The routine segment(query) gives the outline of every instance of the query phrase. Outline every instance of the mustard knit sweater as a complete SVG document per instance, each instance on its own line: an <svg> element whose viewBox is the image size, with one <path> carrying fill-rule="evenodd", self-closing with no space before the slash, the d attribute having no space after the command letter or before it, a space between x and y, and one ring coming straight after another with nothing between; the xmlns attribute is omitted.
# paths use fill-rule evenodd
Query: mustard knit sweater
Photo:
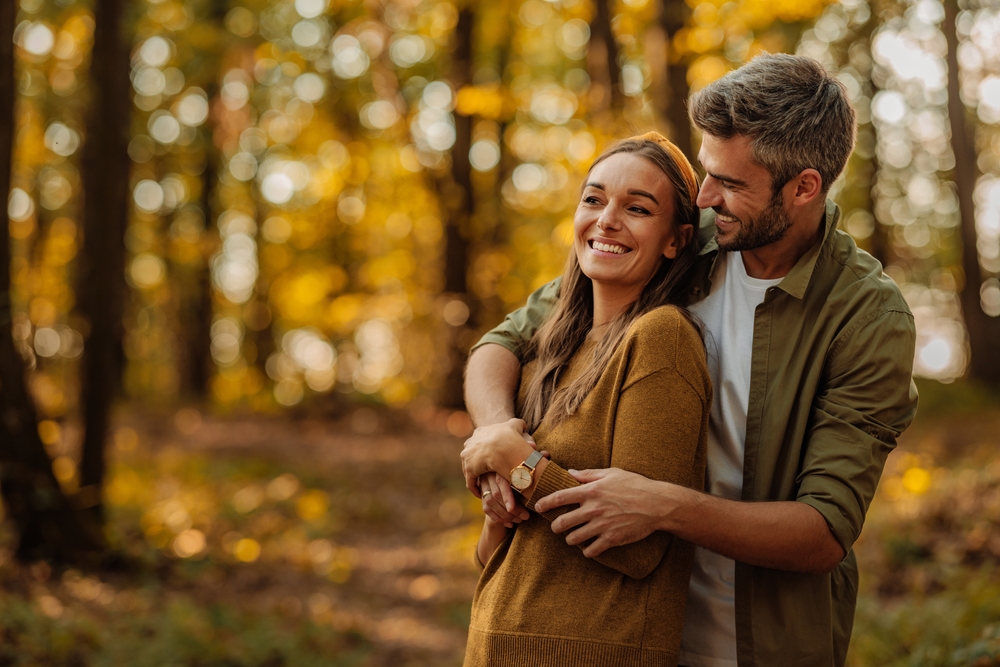
<svg viewBox="0 0 1000 667"><path fill-rule="evenodd" d="M486 564L475 593L465 663L465 667L656 667L677 665L694 546L661 531L636 543L610 549L595 559L586 558L579 547L566 545L564 536L551 533L550 524L566 507L536 515L514 528ZM665 306L643 316L631 328L596 385L575 413L553 428L545 419L533 435L538 447L551 453L551 461L542 474L527 507L532 511L536 500L557 490L579 484L565 470L615 467L700 490L704 484L708 419L712 394L703 345L696 331L677 309ZM571 382L592 359L593 344L585 344L573 357L560 383ZM526 385L534 364L525 366L522 387Z"/></svg>

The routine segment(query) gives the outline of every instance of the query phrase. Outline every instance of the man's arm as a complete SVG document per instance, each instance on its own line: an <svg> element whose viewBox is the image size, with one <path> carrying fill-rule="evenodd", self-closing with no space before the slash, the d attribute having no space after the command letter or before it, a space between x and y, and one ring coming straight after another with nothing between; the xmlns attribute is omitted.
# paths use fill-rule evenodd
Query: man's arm
<svg viewBox="0 0 1000 667"><path fill-rule="evenodd" d="M484 344L473 351L467 365L465 377L465 399L466 407L475 426L480 427L504 422L514 417L514 400L520 378L521 367L519 359L513 352L498 344ZM528 511L519 505L507 480L494 473L488 473L478 480L479 497L483 499L483 511L493 522L509 527L530 517Z"/></svg>
<svg viewBox="0 0 1000 667"><path fill-rule="evenodd" d="M519 360L513 352L498 344L486 344L477 348L472 352L467 365L465 377L465 404L474 425L478 427L504 422L514 417L515 394L520 380L521 365Z"/></svg>
<svg viewBox="0 0 1000 667"><path fill-rule="evenodd" d="M598 537L585 553L588 557L607 548L639 539L653 530L668 530L687 540L744 563L785 570L820 573L832 570L858 537L888 454L915 414L916 396L910 379L915 338L912 316L903 309L889 310L845 332L844 339L837 341L827 362L827 384L814 399L811 426L800 471L796 500L760 502L732 501L649 480L619 470L585 471L576 477L587 485L558 492L538 502L546 510L561 504L581 504L552 525L555 532L564 532L580 525L566 540L574 544Z"/></svg>
<svg viewBox="0 0 1000 667"><path fill-rule="evenodd" d="M465 381L465 396L466 408L475 426L480 427L504 422L514 417L515 398L520 379L521 362L516 353L532 336L551 311L557 298L560 280L555 279L529 295L526 306L507 315L503 322L485 335L473 349L466 368ZM483 510L489 518L508 527L528 518L529 514L516 500L508 482L500 476L491 473L483 476L475 487L480 492L476 495L483 498Z"/></svg>
<svg viewBox="0 0 1000 667"><path fill-rule="evenodd" d="M636 474L616 469L571 473L584 485L559 491L539 500L535 509L544 512L561 505L578 504L578 508L558 518L552 525L553 532L562 533L579 526L565 537L568 544L575 545L596 537L584 550L585 556L594 557L611 547L636 541L657 530L667 531L683 539L738 561L758 566L785 570L818 573L829 572L845 557L844 549L834 537L820 513L808 505L797 501L751 503L724 499L665 482L653 481Z"/></svg>
<svg viewBox="0 0 1000 667"><path fill-rule="evenodd" d="M552 311L557 301L560 279L548 283L531 294L525 306L507 315L502 323L484 335L480 341L474 346L466 368L465 381L465 397L466 407L476 428L504 422L514 417L515 399L520 379L521 362L518 353Z"/></svg>

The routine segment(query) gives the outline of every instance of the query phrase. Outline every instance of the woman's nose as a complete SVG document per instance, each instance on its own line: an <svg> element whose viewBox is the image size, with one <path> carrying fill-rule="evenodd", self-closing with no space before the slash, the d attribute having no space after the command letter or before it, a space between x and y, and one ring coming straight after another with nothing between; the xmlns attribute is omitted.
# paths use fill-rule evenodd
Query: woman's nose
<svg viewBox="0 0 1000 667"><path fill-rule="evenodd" d="M619 218L619 215L615 208L611 206L607 206L602 212L597 222L598 228L602 230L618 230L621 226L621 222Z"/></svg>

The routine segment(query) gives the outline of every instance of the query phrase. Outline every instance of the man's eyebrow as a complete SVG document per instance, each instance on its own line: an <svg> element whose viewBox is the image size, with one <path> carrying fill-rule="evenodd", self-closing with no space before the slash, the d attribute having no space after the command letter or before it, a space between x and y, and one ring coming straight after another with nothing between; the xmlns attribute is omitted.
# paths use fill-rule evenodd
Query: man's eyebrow
<svg viewBox="0 0 1000 667"><path fill-rule="evenodd" d="M700 151L696 158L698 164L705 170L706 174L717 180L728 182L738 186L747 186L747 182L733 177L720 174L713 173L705 167Z"/></svg>
<svg viewBox="0 0 1000 667"><path fill-rule="evenodd" d="M720 174L713 173L711 172L707 172L709 176L715 179L720 181L724 181L738 186L746 186L747 182L737 178Z"/></svg>

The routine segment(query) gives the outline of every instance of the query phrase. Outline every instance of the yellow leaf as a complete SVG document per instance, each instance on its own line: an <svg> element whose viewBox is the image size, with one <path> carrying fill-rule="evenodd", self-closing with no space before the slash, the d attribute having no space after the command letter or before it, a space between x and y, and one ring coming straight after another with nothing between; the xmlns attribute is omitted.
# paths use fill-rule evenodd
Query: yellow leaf
<svg viewBox="0 0 1000 667"><path fill-rule="evenodd" d="M930 489L932 480L930 472L924 468L918 467L914 467L907 470L904 474L902 479L903 487L909 492L915 495L921 495L925 493Z"/></svg>

